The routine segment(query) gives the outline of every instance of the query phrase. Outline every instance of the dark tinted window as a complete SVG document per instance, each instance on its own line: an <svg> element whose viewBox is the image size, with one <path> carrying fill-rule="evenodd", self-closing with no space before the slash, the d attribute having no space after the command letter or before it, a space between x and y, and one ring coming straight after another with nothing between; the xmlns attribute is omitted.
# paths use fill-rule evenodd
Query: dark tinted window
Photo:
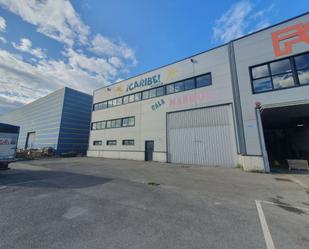
<svg viewBox="0 0 309 249"><path fill-rule="evenodd" d="M272 85L271 78L269 77L265 78L259 79L256 80L253 80L253 84L254 92L260 92L267 91L272 89Z"/></svg>
<svg viewBox="0 0 309 249"><path fill-rule="evenodd" d="M304 54L299 56L296 56L295 59L296 68L299 69L305 69L309 68L309 53Z"/></svg>
<svg viewBox="0 0 309 249"><path fill-rule="evenodd" d="M115 140L107 140L106 143L108 145L116 145L117 143L117 141Z"/></svg>
<svg viewBox="0 0 309 249"><path fill-rule="evenodd" d="M93 145L95 146L98 146L102 145L102 141L100 140L97 140L93 141Z"/></svg>
<svg viewBox="0 0 309 249"><path fill-rule="evenodd" d="M186 90L185 89L184 82L182 81L174 84L175 86L175 93L178 92Z"/></svg>
<svg viewBox="0 0 309 249"><path fill-rule="evenodd" d="M270 63L271 73L272 75L276 74L280 74L288 72L292 71L291 70L290 60L288 59L284 59L286 60L275 61L277 62Z"/></svg>
<svg viewBox="0 0 309 249"><path fill-rule="evenodd" d="M189 90L195 88L195 80L193 79L189 79L184 81L185 83L185 90Z"/></svg>
<svg viewBox="0 0 309 249"><path fill-rule="evenodd" d="M126 140L122 140L122 144L125 145L134 145L134 140L130 139Z"/></svg>
<svg viewBox="0 0 309 249"><path fill-rule="evenodd" d="M196 78L196 87L201 87L211 85L211 75L209 74L201 76L200 76Z"/></svg>
<svg viewBox="0 0 309 249"><path fill-rule="evenodd" d="M164 86L157 88L156 91L156 96L163 96L164 94Z"/></svg>

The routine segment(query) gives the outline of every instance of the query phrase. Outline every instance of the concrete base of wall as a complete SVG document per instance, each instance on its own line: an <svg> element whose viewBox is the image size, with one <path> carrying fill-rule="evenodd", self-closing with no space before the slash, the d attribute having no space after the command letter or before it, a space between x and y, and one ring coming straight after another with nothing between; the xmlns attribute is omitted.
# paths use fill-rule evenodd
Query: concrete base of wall
<svg viewBox="0 0 309 249"><path fill-rule="evenodd" d="M90 157L99 157L115 159L126 159L131 160L144 161L145 157L145 156L144 152L135 151L137 152L129 151L106 151L88 150L87 152L87 156ZM166 162L166 153L164 152L154 152L153 155L153 161L162 162Z"/></svg>
<svg viewBox="0 0 309 249"><path fill-rule="evenodd" d="M239 155L239 159L238 160L240 165L243 167L244 171L250 171L265 172L263 157L261 156L253 156L243 155Z"/></svg>

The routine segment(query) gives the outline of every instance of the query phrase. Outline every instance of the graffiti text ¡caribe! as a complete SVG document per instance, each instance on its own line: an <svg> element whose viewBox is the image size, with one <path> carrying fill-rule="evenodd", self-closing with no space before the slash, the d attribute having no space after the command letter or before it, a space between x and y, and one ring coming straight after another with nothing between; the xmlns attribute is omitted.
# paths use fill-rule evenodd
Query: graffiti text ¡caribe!
<svg viewBox="0 0 309 249"><path fill-rule="evenodd" d="M128 92L133 90L137 88L141 88L141 87L157 85L161 83L160 76L160 74L156 75L153 75L155 76L145 78L140 80L141 81L136 81L131 83L127 85L127 87L126 91Z"/></svg>

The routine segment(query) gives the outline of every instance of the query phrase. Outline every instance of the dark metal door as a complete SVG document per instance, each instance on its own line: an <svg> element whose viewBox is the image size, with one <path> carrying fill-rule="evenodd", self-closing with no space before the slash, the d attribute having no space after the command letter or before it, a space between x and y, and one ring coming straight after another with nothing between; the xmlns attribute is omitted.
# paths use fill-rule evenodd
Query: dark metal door
<svg viewBox="0 0 309 249"><path fill-rule="evenodd" d="M154 141L145 141L145 161L152 161L153 159L154 143Z"/></svg>

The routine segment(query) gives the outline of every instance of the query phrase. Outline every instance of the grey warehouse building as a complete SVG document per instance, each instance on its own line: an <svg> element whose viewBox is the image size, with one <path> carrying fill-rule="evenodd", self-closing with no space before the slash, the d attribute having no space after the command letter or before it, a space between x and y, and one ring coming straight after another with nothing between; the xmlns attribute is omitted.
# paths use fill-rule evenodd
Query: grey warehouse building
<svg viewBox="0 0 309 249"><path fill-rule="evenodd" d="M85 153L87 149L88 143L92 101L92 96L69 88L65 87L20 108L0 116L0 122L20 126L20 131L17 148L22 149L53 147L58 155L67 152Z"/></svg>
<svg viewBox="0 0 309 249"><path fill-rule="evenodd" d="M93 101L92 122L87 155L93 157L117 158L215 166L235 166L241 164L246 170L259 170L267 172L273 167L281 166L285 167L288 159L309 159L309 12L299 16L234 40L223 45L117 83L94 91Z"/></svg>

